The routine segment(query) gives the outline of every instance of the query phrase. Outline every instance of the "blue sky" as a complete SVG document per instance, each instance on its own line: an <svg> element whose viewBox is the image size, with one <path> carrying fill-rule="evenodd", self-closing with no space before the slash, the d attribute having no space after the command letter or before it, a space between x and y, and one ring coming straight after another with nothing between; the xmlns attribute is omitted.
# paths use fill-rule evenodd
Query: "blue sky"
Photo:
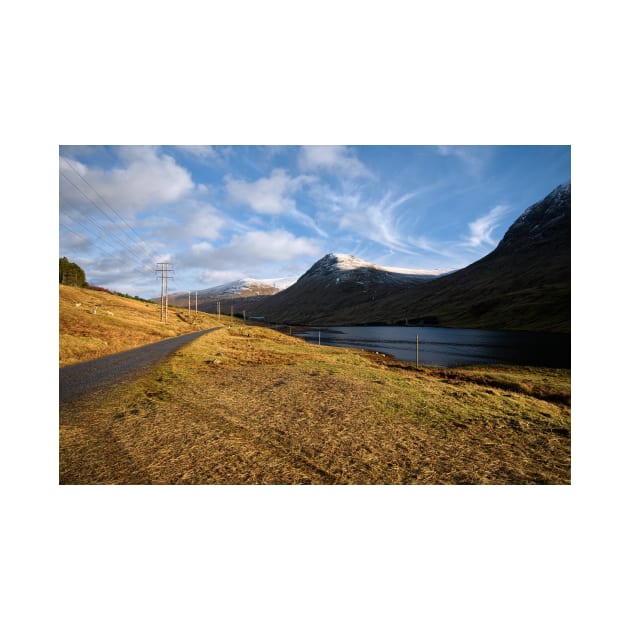
<svg viewBox="0 0 630 630"><path fill-rule="evenodd" d="M518 215L558 185L570 180L571 157L567 146L185 146L61 146L59 164L60 223L59 254L82 266L90 283L143 297L159 295L160 283L154 272L158 261L171 261L175 272L169 290L182 291L201 289L244 277L271 279L297 277L327 252L349 253L380 265L433 270L450 270L466 266L491 251Z"/></svg>

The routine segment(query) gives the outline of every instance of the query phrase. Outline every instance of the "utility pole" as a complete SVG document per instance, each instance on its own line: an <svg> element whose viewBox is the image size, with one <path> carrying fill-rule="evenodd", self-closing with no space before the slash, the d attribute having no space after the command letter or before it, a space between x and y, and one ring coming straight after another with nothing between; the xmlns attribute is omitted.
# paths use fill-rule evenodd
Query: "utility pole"
<svg viewBox="0 0 630 630"><path fill-rule="evenodd" d="M195 312L197 316L197 291L195 291Z"/></svg>
<svg viewBox="0 0 630 630"><path fill-rule="evenodd" d="M161 279L161 300L160 321L166 322L168 318L168 279L173 278L172 273L173 272L172 263L166 262L158 262L157 265L156 273L160 273Z"/></svg>
<svg viewBox="0 0 630 630"><path fill-rule="evenodd" d="M220 301L217 301L217 312L218 318L220 321L221 312L221 308L220 310L221 305Z"/></svg>
<svg viewBox="0 0 630 630"><path fill-rule="evenodd" d="M192 292L188 291L188 312L190 318L191 302L191 293Z"/></svg>

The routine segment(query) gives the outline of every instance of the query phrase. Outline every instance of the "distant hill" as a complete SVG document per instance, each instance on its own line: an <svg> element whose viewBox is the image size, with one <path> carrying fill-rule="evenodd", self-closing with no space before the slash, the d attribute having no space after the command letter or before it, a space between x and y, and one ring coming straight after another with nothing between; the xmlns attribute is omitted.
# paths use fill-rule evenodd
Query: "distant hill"
<svg viewBox="0 0 630 630"><path fill-rule="evenodd" d="M235 314L242 314L243 309L248 311L252 305L259 304L261 297L276 294L283 288L294 282L294 278L284 278L273 280L258 280L250 278L246 278L196 291L188 291L169 294L168 299L170 304L187 308L189 303L189 294L191 302L191 307L195 308L195 298L198 310L210 313L216 313L220 303L220 309L222 313L229 313L232 309ZM161 298L157 297L152 300L159 304Z"/></svg>
<svg viewBox="0 0 630 630"><path fill-rule="evenodd" d="M532 205L514 222L494 251L466 268L436 278L420 276L403 278L399 275L390 276L371 265L359 266L340 281L333 254L319 261L290 288L263 300L255 313L277 322L328 325L379 323L432 324L455 327L564 332L570 332L570 263L571 187L568 183L558 187L542 200Z"/></svg>

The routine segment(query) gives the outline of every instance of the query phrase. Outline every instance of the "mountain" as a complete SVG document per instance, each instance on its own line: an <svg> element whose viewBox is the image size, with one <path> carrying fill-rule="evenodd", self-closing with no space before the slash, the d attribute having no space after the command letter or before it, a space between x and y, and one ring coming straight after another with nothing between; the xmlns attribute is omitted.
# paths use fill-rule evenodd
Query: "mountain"
<svg viewBox="0 0 630 630"><path fill-rule="evenodd" d="M454 327L560 332L570 332L570 265L571 187L568 183L558 187L543 199L525 210L509 229L493 252L465 268L442 276L430 278L417 276L417 282L400 283L376 266L361 266L350 269L350 275L341 275L343 265L334 262L330 255L319 261L290 288L261 302L259 312L269 320L278 322L328 325L379 323L433 324ZM380 278L380 282L361 282L364 277Z"/></svg>
<svg viewBox="0 0 630 630"><path fill-rule="evenodd" d="M198 299L219 299L224 298L247 297L258 295L270 295L278 292L283 285L279 288L276 281L270 280L258 280L246 278L200 290L190 292L194 298L195 292ZM187 303L189 291L169 294L169 301L185 298ZM288 279L282 279L283 283Z"/></svg>
<svg viewBox="0 0 630 630"><path fill-rule="evenodd" d="M351 255L330 253L318 261L290 287L275 295L260 301L252 314L262 316L271 321L279 321L314 324L337 323L336 314L347 309L357 309L368 312L376 302L401 291L406 291L435 279L441 272L425 270L404 269L378 266Z"/></svg>
<svg viewBox="0 0 630 630"><path fill-rule="evenodd" d="M239 313L243 310L248 310L251 305L258 303L263 296L273 295L296 280L292 278L284 278L272 280L260 280L245 278L201 290L193 291L178 292L169 294L169 304L185 307L189 305L189 294L191 307L194 308L196 298L198 310L206 312L216 313L219 307L223 313L229 313L231 309ZM153 301L159 302L160 298L153 298ZM216 303L220 301L220 308Z"/></svg>

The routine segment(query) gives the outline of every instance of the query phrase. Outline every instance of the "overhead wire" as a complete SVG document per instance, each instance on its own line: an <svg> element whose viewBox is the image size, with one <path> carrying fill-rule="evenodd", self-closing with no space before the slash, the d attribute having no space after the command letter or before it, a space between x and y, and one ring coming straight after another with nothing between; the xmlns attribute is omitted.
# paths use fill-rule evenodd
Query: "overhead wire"
<svg viewBox="0 0 630 630"><path fill-rule="evenodd" d="M118 228L119 227L115 219L114 219L103 210L102 208L86 195L84 191L83 191L62 172L59 173L69 183L81 194L102 214L115 226ZM125 245L125 249L126 248L130 249L130 245ZM137 245L130 239L132 245Z"/></svg>
<svg viewBox="0 0 630 630"><path fill-rule="evenodd" d="M130 232L135 235L139 243L152 258L158 258L157 254L152 250L144 240L137 232L102 196L77 170L65 156L60 156L73 171L97 196L105 205L112 212L126 225Z"/></svg>
<svg viewBox="0 0 630 630"><path fill-rule="evenodd" d="M122 247L124 255L128 255L134 258L140 264L141 268L145 267L147 263L133 252L124 241L119 238L115 233L109 233L90 215L79 210L65 199L60 199L60 212L70 220L79 225L94 237L100 240L105 240L107 243L115 248L115 253L110 251L109 255L120 255L120 247ZM78 213L83 217L90 221L102 234L93 233L90 228L80 221L75 216L63 211L62 204Z"/></svg>
<svg viewBox="0 0 630 630"><path fill-rule="evenodd" d="M138 249L139 244L129 237L129 235L123 231L121 235L126 237L129 241L123 242L114 232L108 236L115 238L120 244L124 251L137 260L143 270L153 266L154 261L145 256L141 258L139 254L135 252L132 248ZM59 174L69 183L93 206L104 216L118 229L120 229L120 225L92 199L63 173ZM104 228L99 225L88 213L82 212L83 215L87 217L102 231L106 233ZM62 199L59 202L69 204L68 200Z"/></svg>
<svg viewBox="0 0 630 630"><path fill-rule="evenodd" d="M119 220L114 219L104 208L88 195L60 169L60 174L64 180L80 193L93 207L119 230L122 237L127 238L126 243L117 235L107 230L96 221L96 217L91 213L81 210L62 197L60 185L60 211L68 220L77 224L92 236L100 241L104 240L107 246L114 248L115 253L106 251L96 243L92 244L108 256L120 256L122 246L122 255L135 259L143 272L154 265L160 257L144 240L132 226L122 217L64 156L60 156L72 170ZM63 210L62 204L89 220L103 235L99 236L92 232L72 214ZM60 221L61 227L84 239L86 234L80 234ZM144 250L144 255L138 251L139 247ZM120 224L126 226L126 231ZM172 289L178 288L173 284ZM114 244L114 239L118 244Z"/></svg>
<svg viewBox="0 0 630 630"><path fill-rule="evenodd" d="M85 235L78 232L77 232L64 223L60 221L60 225L67 230L80 238L85 238ZM101 251L108 256L111 256L111 252L109 252L100 247L100 245L96 243L91 243L91 245L95 247Z"/></svg>

